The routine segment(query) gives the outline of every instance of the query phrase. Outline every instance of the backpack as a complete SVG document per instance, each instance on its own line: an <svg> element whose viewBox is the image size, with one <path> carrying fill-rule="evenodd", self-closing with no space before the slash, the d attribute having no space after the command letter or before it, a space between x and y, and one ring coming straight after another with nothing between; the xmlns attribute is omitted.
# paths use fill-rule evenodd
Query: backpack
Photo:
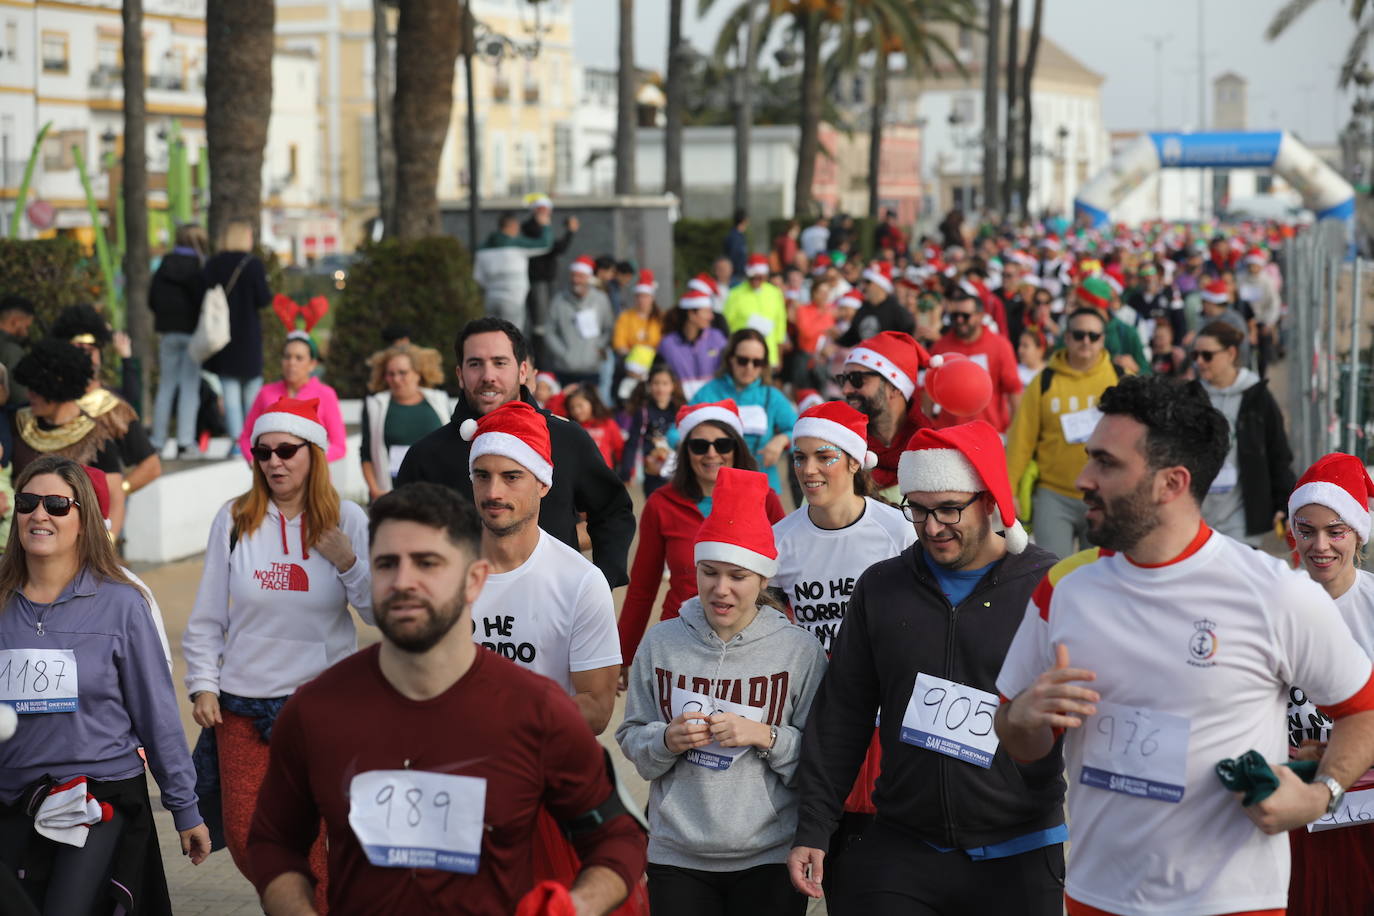
<svg viewBox="0 0 1374 916"><path fill-rule="evenodd" d="M202 363L225 348L231 340L230 318L227 297L232 290L243 268L253 255L249 254L238 264L230 278L227 288L218 284L207 289L203 297L201 311L189 345L189 356L198 363Z"/></svg>

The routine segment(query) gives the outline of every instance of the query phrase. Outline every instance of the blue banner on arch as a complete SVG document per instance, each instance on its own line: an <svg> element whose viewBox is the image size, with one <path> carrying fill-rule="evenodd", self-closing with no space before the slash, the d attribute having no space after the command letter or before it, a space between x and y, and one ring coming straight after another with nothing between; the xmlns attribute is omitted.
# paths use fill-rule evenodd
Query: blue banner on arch
<svg viewBox="0 0 1374 916"><path fill-rule="evenodd" d="M1201 168L1251 168L1272 166L1278 154L1283 132L1259 132L1151 133L1150 137L1158 155L1160 166L1166 168L1192 167Z"/></svg>

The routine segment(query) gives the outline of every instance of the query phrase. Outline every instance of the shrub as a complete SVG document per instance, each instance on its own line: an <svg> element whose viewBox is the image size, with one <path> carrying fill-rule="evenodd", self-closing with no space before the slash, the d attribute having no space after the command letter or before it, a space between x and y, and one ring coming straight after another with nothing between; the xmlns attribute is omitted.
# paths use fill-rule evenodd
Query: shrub
<svg viewBox="0 0 1374 916"><path fill-rule="evenodd" d="M466 322L483 314L480 292L473 280L470 255L457 239L447 236L436 236L414 240L389 239L360 248L358 260L353 263L333 323L326 360L326 379L343 398L364 397L369 373L367 358L382 347L381 327L399 322L413 328L412 343L437 348L444 357L448 390L456 394L456 380L449 368L453 366L452 347L459 330Z"/></svg>
<svg viewBox="0 0 1374 916"><path fill-rule="evenodd" d="M79 245L71 239L58 238L43 240L22 240L0 239L0 296L10 294L23 295L35 304L39 322L33 336L40 336L42 328L49 326L60 311L69 306L87 302L103 309L103 283L97 264L84 256Z"/></svg>
<svg viewBox="0 0 1374 916"><path fill-rule="evenodd" d="M674 248L674 275L684 287L688 279L702 272L710 272L712 262L723 253L724 240L733 226L729 219L679 219L673 228Z"/></svg>

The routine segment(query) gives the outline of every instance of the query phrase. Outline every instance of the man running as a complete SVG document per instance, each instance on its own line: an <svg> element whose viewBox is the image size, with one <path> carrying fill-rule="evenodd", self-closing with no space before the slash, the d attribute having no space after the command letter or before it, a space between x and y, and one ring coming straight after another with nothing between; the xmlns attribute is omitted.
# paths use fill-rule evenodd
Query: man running
<svg viewBox="0 0 1374 916"><path fill-rule="evenodd" d="M842 372L834 377L847 403L868 418L868 449L875 454L877 463L871 470L871 477L878 491L875 495L894 504L900 500L901 494L898 488L898 466L904 447L917 430L931 425L931 421L922 411L920 398L917 392L922 371L929 363L929 354L909 334L893 331L885 331L862 341L849 353Z"/></svg>
<svg viewBox="0 0 1374 916"><path fill-rule="evenodd" d="M295 693L274 725L271 761L249 837L249 857L264 909L271 914L313 914L306 856L324 818L329 838L329 907L332 914L419 913L510 914L535 882L529 853L539 808L546 805L570 832L583 864L570 893L577 912L607 913L637 883L645 865L646 836L619 801L604 753L582 722L578 711L556 685L477 647L471 638L471 603L482 591L490 565L478 557L478 524L473 507L447 488L417 483L391 492L372 505L370 526L373 600L383 641L337 664Z"/></svg>
<svg viewBox="0 0 1374 916"><path fill-rule="evenodd" d="M997 732L1007 751L1020 761L1045 761L1063 744L1075 843L1066 884L1069 914L1209 914L1282 913L1288 896L1289 850L1283 831L1303 827L1340 803L1343 791L1374 762L1374 686L1370 663L1322 587L1283 562L1208 529L1199 507L1229 448L1227 423L1199 388L1156 377L1128 377L1104 393L1097 405L1104 415L1086 444L1089 461L1077 481L1087 505L1088 538L1099 546L1057 563L1035 591L996 684L1005 700L996 714ZM1287 760L1285 706L1289 684L1299 684L1336 722L1315 778L1307 784L1280 762ZM1254 749L1273 765L1279 787L1264 800L1245 807L1217 778L1216 764Z"/></svg>

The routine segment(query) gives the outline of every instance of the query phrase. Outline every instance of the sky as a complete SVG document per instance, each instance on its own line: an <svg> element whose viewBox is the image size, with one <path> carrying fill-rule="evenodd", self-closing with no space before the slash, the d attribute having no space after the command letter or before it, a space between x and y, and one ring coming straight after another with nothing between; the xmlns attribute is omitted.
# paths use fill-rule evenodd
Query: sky
<svg viewBox="0 0 1374 916"><path fill-rule="evenodd" d="M1330 144L1349 117L1354 95L1336 88L1339 65L1353 30L1347 2L1318 0L1276 42L1267 42L1262 33L1284 0L1150 0L1147 4L1121 0L1044 0L1043 32L1083 64L1106 77L1102 89L1104 123L1108 130L1150 128L1185 129L1198 125L1198 12L1201 5L1206 81L1230 69L1248 80L1250 128L1254 129L1287 128L1314 144ZM615 66L617 0L573 0L576 53L582 63L600 67ZM666 53L668 0L637 0L635 30L637 65L662 71ZM720 23L741 0L715 0L707 17L696 16L699 0L685 0L684 34L701 51L713 45ZM1032 0L1022 0L1024 24L1028 26ZM1153 38L1163 39L1157 61ZM1163 123L1156 114L1158 97Z"/></svg>

